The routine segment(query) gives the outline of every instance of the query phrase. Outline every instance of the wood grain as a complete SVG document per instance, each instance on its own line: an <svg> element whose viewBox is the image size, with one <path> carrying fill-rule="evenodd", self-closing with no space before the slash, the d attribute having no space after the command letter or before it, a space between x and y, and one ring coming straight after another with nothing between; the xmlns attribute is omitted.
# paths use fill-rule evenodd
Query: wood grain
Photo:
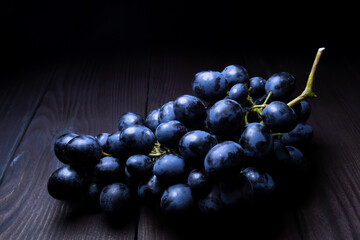
<svg viewBox="0 0 360 240"><path fill-rule="evenodd" d="M357 123L360 119L360 113L354 110L360 101L359 95L354 93L354 89L359 89L359 72L350 67L355 63L345 58L340 60L341 64L330 55L325 64L320 66L317 82L317 91L320 98L312 100L313 112L310 122L314 128L316 148L313 152L316 169L313 185L309 194L309 198L302 208L298 211L300 225L306 239L359 239L360 196L358 175L359 167L359 158L358 138L360 129Z"/></svg>
<svg viewBox="0 0 360 240"><path fill-rule="evenodd" d="M0 141L0 156L2 157L0 163L0 183L6 169L10 163L12 157L25 132L43 97L52 78L54 71L53 67L51 66L45 70L31 69L25 68L18 72L9 73L1 75L0 92L0 130L3 141Z"/></svg>
<svg viewBox="0 0 360 240"><path fill-rule="evenodd" d="M98 134L102 132L116 132L118 118L120 114L131 109L140 113L145 114L146 86L148 64L148 57L121 56L120 60L114 60L108 65L104 63L100 64L89 60L72 61L63 65L61 70L53 77L55 78L41 103L26 132L22 141L16 151L11 164L5 173L0 192L1 211L0 232L0 239L119 239L135 239L137 221L136 212L133 217L124 222L110 222L100 213L89 213L79 206L73 205L52 199L48 194L46 188L47 179L53 171L62 164L56 160L52 147L56 137L67 131L72 131L83 134Z"/></svg>

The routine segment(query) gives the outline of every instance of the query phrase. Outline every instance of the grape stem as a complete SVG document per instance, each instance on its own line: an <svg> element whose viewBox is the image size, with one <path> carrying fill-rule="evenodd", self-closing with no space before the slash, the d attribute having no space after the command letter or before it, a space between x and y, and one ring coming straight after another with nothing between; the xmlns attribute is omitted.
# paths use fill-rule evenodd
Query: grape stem
<svg viewBox="0 0 360 240"><path fill-rule="evenodd" d="M265 108L268 101L273 93L274 92L270 91L269 92L264 102L260 105L256 105L252 102L250 97L248 95L248 100L250 100L252 104L252 106L249 111L248 110L245 114L245 125L249 124L248 120L248 116L250 112L257 112L260 116L262 113L263 108ZM260 122L263 123L263 121Z"/></svg>
<svg viewBox="0 0 360 240"><path fill-rule="evenodd" d="M297 97L288 103L287 105L290 107L294 106L294 105L308 97L316 97L318 96L314 93L313 88L314 77L317 67L319 61L322 53L325 48L319 48L316 55L315 59L312 66L311 71L308 78L306 86L303 92Z"/></svg>
<svg viewBox="0 0 360 240"><path fill-rule="evenodd" d="M282 136L284 134L282 133L272 133L272 136Z"/></svg>
<svg viewBox="0 0 360 240"><path fill-rule="evenodd" d="M254 106L255 105L254 102L253 102L251 97L249 96L251 95L248 95L245 101L249 102L251 106Z"/></svg>

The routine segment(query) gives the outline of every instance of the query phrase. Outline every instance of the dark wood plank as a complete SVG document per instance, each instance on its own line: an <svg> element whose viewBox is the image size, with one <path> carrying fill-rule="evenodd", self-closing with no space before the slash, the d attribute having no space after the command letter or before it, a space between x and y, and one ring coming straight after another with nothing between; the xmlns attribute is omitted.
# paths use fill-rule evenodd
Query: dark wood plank
<svg viewBox="0 0 360 240"><path fill-rule="evenodd" d="M241 225L245 222L241 220L232 220L225 223L213 224L207 225L201 222L191 226L185 222L176 225L164 218L159 211L151 209L146 206L141 206L138 231L138 239L214 239L252 236L282 239L301 239L301 236L295 214L295 208L290 204L281 201L271 212L262 215L263 219L261 219L257 226ZM205 53L198 53L199 55L192 53L179 53L173 52L153 56L152 65L151 78L149 89L148 112L155 108L159 107L167 101L174 100L179 96L183 94L189 94L193 95L191 82L195 73L205 70L215 70L220 71L226 66L232 64L239 64L248 67L250 74L259 76L268 77L276 70L274 66L265 62L262 62L262 58L254 56L245 56L241 53L220 53L212 55Z"/></svg>
<svg viewBox="0 0 360 240"><path fill-rule="evenodd" d="M39 107L12 159L11 163L5 173L0 192L1 219L0 224L0 239L135 239L136 235L137 221L136 211L131 220L127 219L123 222L109 222L102 213L90 213L77 206L53 199L48 194L46 188L47 180L51 173L62 164L56 160L53 150L53 144L56 138L61 134L68 131L74 131L78 133L95 135L104 132L115 132L117 128L117 122L119 115L130 110L145 115L146 92L146 83L148 75L149 56L145 54L140 56L132 55L124 55L110 61L101 61L97 62L90 59L69 60L58 64L62 67L57 72L49 89Z"/></svg>
<svg viewBox="0 0 360 240"><path fill-rule="evenodd" d="M19 71L8 72L1 75L0 90L0 130L1 134L0 141L0 155L2 158L0 162L0 183L6 168L7 168L10 163L11 159L27 128L44 94L54 73L54 68L51 66L41 72L37 69L24 68Z"/></svg>
<svg viewBox="0 0 360 240"><path fill-rule="evenodd" d="M310 196L298 212L299 222L305 239L358 239L360 235L360 200L360 187L358 179L360 154L358 146L360 129L358 125L360 118L359 112L354 110L360 102L360 98L355 89L359 89L360 72L354 68L358 62L345 58L334 56L329 53L329 61L324 54L324 63L320 67L316 85L319 98L312 101L313 111L310 123L314 128L315 135L312 156L315 165L314 178L309 192Z"/></svg>

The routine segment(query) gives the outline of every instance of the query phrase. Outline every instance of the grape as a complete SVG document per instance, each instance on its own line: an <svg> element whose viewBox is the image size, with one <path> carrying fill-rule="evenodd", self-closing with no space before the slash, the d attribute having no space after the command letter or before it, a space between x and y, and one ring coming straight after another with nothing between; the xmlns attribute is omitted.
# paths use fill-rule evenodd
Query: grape
<svg viewBox="0 0 360 240"><path fill-rule="evenodd" d="M75 168L68 164L61 167L54 171L51 175L48 180L47 187L48 192L53 198L61 200L66 200L77 199L84 193L86 185L86 180L84 176L79 172Z"/></svg>
<svg viewBox="0 0 360 240"><path fill-rule="evenodd" d="M211 183L209 179L209 178L204 171L198 169L194 169L189 173L187 182L194 195L198 195L197 196L206 194L207 193L208 193L211 187Z"/></svg>
<svg viewBox="0 0 360 240"><path fill-rule="evenodd" d="M265 87L266 81L264 78L260 77L253 77L249 79L249 88L253 89L250 92L250 96L256 98L260 97L264 95L265 95Z"/></svg>
<svg viewBox="0 0 360 240"><path fill-rule="evenodd" d="M273 132L278 132L282 133L290 131L296 126L296 117L295 113L292 108L287 105L286 103L279 101L276 101L272 102L266 107L264 109L261 116L263 120L265 125Z"/></svg>
<svg viewBox="0 0 360 240"><path fill-rule="evenodd" d="M101 209L106 213L110 215L118 215L126 211L130 204L131 199L129 187L123 183L114 183L109 185L108 185L102 189L99 200Z"/></svg>
<svg viewBox="0 0 360 240"><path fill-rule="evenodd" d="M150 113L147 117L145 121L146 126L152 130L154 133L159 123L160 125L159 118L160 108L158 108L154 110L150 112Z"/></svg>
<svg viewBox="0 0 360 240"><path fill-rule="evenodd" d="M201 213L207 216L214 216L220 214L224 208L224 204L221 199L221 193L220 188L218 184L213 184L209 194L199 200L198 199L197 206Z"/></svg>
<svg viewBox="0 0 360 240"><path fill-rule="evenodd" d="M298 148L291 146L286 146L286 147L289 152L290 158L290 163L289 161L290 168L293 172L294 173L299 174L304 174L307 168L307 164L306 159L304 155Z"/></svg>
<svg viewBox="0 0 360 240"><path fill-rule="evenodd" d="M102 133L96 136L95 137L98 142L100 145L103 151L105 151L106 147L106 143L108 138L110 135L110 133Z"/></svg>
<svg viewBox="0 0 360 240"><path fill-rule="evenodd" d="M129 154L128 153L126 149L125 143L120 141L120 131L117 131L117 132L110 134L107 139L106 143L104 147L104 152L111 155L112 156L120 159L124 159L128 157Z"/></svg>
<svg viewBox="0 0 360 240"><path fill-rule="evenodd" d="M230 89L229 94L229 98L239 103L239 104L243 103L247 99L249 92L248 88L245 84L241 83L237 83L239 84L236 84Z"/></svg>
<svg viewBox="0 0 360 240"><path fill-rule="evenodd" d="M161 198L160 205L162 211L165 215L172 216L183 215L191 210L194 205L194 200L190 187L185 184L176 184L167 188L164 192Z"/></svg>
<svg viewBox="0 0 360 240"><path fill-rule="evenodd" d="M296 114L298 121L304 122L307 121L311 113L311 107L310 103L306 100L303 100L299 102L299 103L292 107Z"/></svg>
<svg viewBox="0 0 360 240"><path fill-rule="evenodd" d="M227 136L231 135L235 132L239 131L243 126L244 116L244 112L240 104L235 101L230 99L222 100L216 102L210 109L206 121L207 126L210 131L214 134L221 136Z"/></svg>
<svg viewBox="0 0 360 240"><path fill-rule="evenodd" d="M222 74L222 81L226 82L224 83L228 90L229 89L236 84L241 83L248 83L249 76L247 71L243 66L235 65L230 65L226 67L225 67L223 71L221 72Z"/></svg>
<svg viewBox="0 0 360 240"><path fill-rule="evenodd" d="M223 203L226 207L238 207L249 202L250 199L252 199L254 192L253 194L253 189L251 184L247 178L243 175L242 174L238 174L236 175L222 178L220 181L220 198Z"/></svg>
<svg viewBox="0 0 360 240"><path fill-rule="evenodd" d="M155 162L153 170L154 174L158 177L161 182L162 183L168 185L176 183L178 183L183 180L186 176L186 168L184 159L176 155L171 153L168 153L162 156Z"/></svg>
<svg viewBox="0 0 360 240"><path fill-rule="evenodd" d="M193 81L193 90L196 95L197 96L201 99L209 103L213 103L225 97L226 96L227 88L224 81L221 80L222 76L220 72L216 71L203 71L196 74Z"/></svg>
<svg viewBox="0 0 360 240"><path fill-rule="evenodd" d="M267 156L272 152L273 148L273 138L268 128L264 125L260 123L251 123L246 125L244 130L239 140L239 144L243 147L245 155L249 158L256 159L263 158Z"/></svg>
<svg viewBox="0 0 360 240"><path fill-rule="evenodd" d="M153 166L153 162L151 158L146 155L138 154L136 155L130 156L126 161L126 169L129 174L133 177L139 178L144 177L152 173Z"/></svg>
<svg viewBox="0 0 360 240"><path fill-rule="evenodd" d="M274 97L278 99L291 95L294 91L296 86L296 82L294 76L286 72L282 72L274 74L266 81L265 87L266 93L267 95L271 90L273 97Z"/></svg>
<svg viewBox="0 0 360 240"><path fill-rule="evenodd" d="M162 123L167 122L173 120L177 120L176 117L174 110L174 101L169 101L162 106L159 111L159 123Z"/></svg>
<svg viewBox="0 0 360 240"><path fill-rule="evenodd" d="M141 200L146 203L151 204L156 203L156 201L159 201L162 195L164 190L157 176L153 174L150 178L145 180L138 185L138 195Z"/></svg>
<svg viewBox="0 0 360 240"><path fill-rule="evenodd" d="M102 185L94 182L95 183L90 183L86 189L85 194L86 203L91 207L96 209L100 208L99 200L101 191L102 189Z"/></svg>
<svg viewBox="0 0 360 240"><path fill-rule="evenodd" d="M67 133L65 134L60 136L55 142L54 146L54 150L55 154L58 159L59 160L64 163L68 165L69 161L66 156L65 154L65 150L68 143L71 140L75 137L79 136L78 135L74 133Z"/></svg>
<svg viewBox="0 0 360 240"><path fill-rule="evenodd" d="M187 133L187 129L184 124L176 120L173 120L168 122L162 123L156 128L155 135L158 141L162 146L173 149L177 149L179 140L183 135Z"/></svg>
<svg viewBox="0 0 360 240"><path fill-rule="evenodd" d="M305 123L298 123L295 127L294 129L287 133L284 133L281 138L281 142L286 145L295 146L301 147L302 146L307 143L312 139L313 135L313 129L309 124Z"/></svg>
<svg viewBox="0 0 360 240"><path fill-rule="evenodd" d="M273 167L278 167L285 164L286 163L290 161L290 155L288 150L285 145L280 142L280 140L274 140L274 155L276 166Z"/></svg>
<svg viewBox="0 0 360 240"><path fill-rule="evenodd" d="M66 156L70 163L78 166L87 167L95 165L98 162L102 155L102 151L101 147L96 138L89 135L85 135L81 136L77 136L70 140L66 146L65 152Z"/></svg>
<svg viewBox="0 0 360 240"><path fill-rule="evenodd" d="M247 178L251 184L254 191L255 196L259 198L260 197L261 197L269 196L274 193L275 189L275 185L274 181L271 176L267 173L260 170L255 167L248 167L242 171L242 175L243 173Z"/></svg>
<svg viewBox="0 0 360 240"><path fill-rule="evenodd" d="M206 118L206 110L205 106L201 100L194 96L188 95L183 95L181 96L175 100L174 105L174 114L175 112L176 119L185 124L187 127L192 128L202 127Z"/></svg>
<svg viewBox="0 0 360 240"><path fill-rule="evenodd" d="M127 128L122 131L119 138L121 144L123 144L126 148L127 152L131 155L140 154L148 154L152 149L156 140L154 135L152 131L148 128L144 126L139 125L135 125Z"/></svg>
<svg viewBox="0 0 360 240"><path fill-rule="evenodd" d="M188 163L192 166L196 166L203 165L205 156L211 148L217 144L217 140L215 136L207 132L200 130L195 130L187 133L180 139L178 148L180 153Z"/></svg>
<svg viewBox="0 0 360 240"><path fill-rule="evenodd" d="M99 163L95 165L94 171L97 181L105 185L120 181L124 178L124 171L125 167L123 162L116 158L110 156L106 156L102 158L101 158Z"/></svg>
<svg viewBox="0 0 360 240"><path fill-rule="evenodd" d="M128 112L122 115L121 115L118 121L118 130L121 131L130 126L137 125L144 125L145 123L145 122L144 118L140 115L136 113L132 112Z"/></svg>
<svg viewBox="0 0 360 240"><path fill-rule="evenodd" d="M207 154L204 161L205 172L212 176L218 176L222 175L223 176L230 173L234 173L243 167L245 162L244 151L242 147L238 144L232 141L225 141L218 144L211 148Z"/></svg>

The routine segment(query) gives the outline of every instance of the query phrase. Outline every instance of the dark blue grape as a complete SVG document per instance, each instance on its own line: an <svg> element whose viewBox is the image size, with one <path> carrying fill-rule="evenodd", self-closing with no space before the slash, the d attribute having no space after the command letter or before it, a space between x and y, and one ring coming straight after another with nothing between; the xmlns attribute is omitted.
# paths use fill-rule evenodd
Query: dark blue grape
<svg viewBox="0 0 360 240"><path fill-rule="evenodd" d="M215 71L203 71L196 74L193 80L193 90L197 97L209 103L213 103L225 97L226 96L227 88L224 81L221 80L222 76L221 72Z"/></svg>
<svg viewBox="0 0 360 240"><path fill-rule="evenodd" d="M171 153L167 153L162 156L155 162L153 170L154 174L158 177L161 182L168 185L176 183L178 183L183 180L186 176L186 168L184 159L176 155Z"/></svg>
<svg viewBox="0 0 360 240"><path fill-rule="evenodd" d="M265 88L267 94L271 91L274 98L279 99L286 97L292 94L294 91L296 87L296 82L294 76L286 72L282 72L274 74L266 81Z"/></svg>
<svg viewBox="0 0 360 240"><path fill-rule="evenodd" d="M189 173L187 182L189 187L190 187L194 195L198 196L206 194L210 191L211 187L211 183L208 176L207 175L203 170L195 169L194 169Z"/></svg>
<svg viewBox="0 0 360 240"><path fill-rule="evenodd" d="M309 124L305 123L298 123L295 127L294 129L287 133L284 133L281 138L281 142L286 145L295 146L300 147L306 144L312 139L313 135L313 129Z"/></svg>
<svg viewBox="0 0 360 240"><path fill-rule="evenodd" d="M139 125L135 125L127 128L122 131L119 138L122 145L123 143L127 150L127 151L130 155L141 154L149 154L152 149L156 141L155 136L152 131L148 128L144 126Z"/></svg>
<svg viewBox="0 0 360 240"><path fill-rule="evenodd" d="M227 141L219 143L209 150L205 158L204 163L205 172L211 176L222 176L226 175L230 173L234 173L238 171L242 168L245 163L245 159L244 152L243 148L238 144L232 141Z"/></svg>
<svg viewBox="0 0 360 240"><path fill-rule="evenodd" d="M47 185L47 189L50 195L54 198L60 200L69 200L78 199L85 191L86 184L86 180L84 176L74 168L70 165L64 165L53 172L49 178Z"/></svg>
<svg viewBox="0 0 360 240"><path fill-rule="evenodd" d="M102 149L95 137L87 135L77 136L70 140L66 146L65 152L66 156L70 163L78 166L85 167L94 166L99 160L102 156Z"/></svg>
<svg viewBox="0 0 360 240"><path fill-rule="evenodd" d="M228 97L233 100L239 103L240 104L244 102L247 98L249 94L249 92L248 88L245 84L241 83L237 83L239 84L236 84L232 87L231 88L229 92L229 96Z"/></svg>
<svg viewBox="0 0 360 240"><path fill-rule="evenodd" d="M173 120L168 122L162 123L156 128L155 135L159 143L166 148L177 149L179 142L179 141L183 135L187 133L187 129L184 124L176 120Z"/></svg>
<svg viewBox="0 0 360 240"><path fill-rule="evenodd" d="M203 127L206 116L206 110L205 106L202 101L198 98L194 96L188 95L182 95L175 100L174 105L174 112L177 120L178 120L186 125L187 127L194 128Z"/></svg>
<svg viewBox="0 0 360 240"><path fill-rule="evenodd" d="M125 143L121 142L120 141L120 131L116 131L118 132L113 133L108 136L107 141L103 150L105 153L110 154L110 155L119 159L126 159L128 156L129 155L126 149Z"/></svg>
<svg viewBox="0 0 360 240"><path fill-rule="evenodd" d="M159 180L156 175L152 175L149 179L143 180L138 186L138 195L142 202L149 204L154 204L154 203L158 204L164 190Z"/></svg>
<svg viewBox="0 0 360 240"><path fill-rule="evenodd" d="M222 100L216 102L210 109L206 121L207 126L210 131L214 134L221 136L229 136L240 130L244 124L244 118L245 114L240 104L235 101L230 99Z"/></svg>
<svg viewBox="0 0 360 240"><path fill-rule="evenodd" d="M255 196L259 198L267 197L271 195L275 192L275 183L272 177L267 173L260 170L255 167L249 167L245 169L242 172L247 178L251 184L254 192Z"/></svg>
<svg viewBox="0 0 360 240"><path fill-rule="evenodd" d="M292 146L286 146L286 147L289 152L290 157L290 161L291 162L287 163L287 166L290 170L291 171L296 174L303 174L306 172L307 168L307 164L305 155L297 148Z"/></svg>
<svg viewBox="0 0 360 240"><path fill-rule="evenodd" d="M264 126L265 125L273 132L278 132L282 133L290 131L295 127L297 122L296 121L297 119L294 110L285 103L280 101L274 101L264 108L262 112L262 118L264 122Z"/></svg>
<svg viewBox="0 0 360 240"><path fill-rule="evenodd" d="M145 123L145 121L143 117L139 114L132 112L127 112L120 116L119 120L118 121L118 130L121 131L130 126L137 125L144 125Z"/></svg>
<svg viewBox="0 0 360 240"><path fill-rule="evenodd" d="M103 187L103 185L98 183L90 183L87 187L85 191L85 204L89 205L92 209L97 210L100 208L99 200L101 191Z"/></svg>
<svg viewBox="0 0 360 240"><path fill-rule="evenodd" d="M159 111L159 123L162 123L167 122L173 120L177 120L176 117L174 110L174 101L169 101L162 106Z"/></svg>
<svg viewBox="0 0 360 240"><path fill-rule="evenodd" d="M57 138L54 145L54 152L59 161L60 161L66 164L70 163L68 159L66 158L65 151L67 145L69 141L78 136L77 134L73 133L66 133Z"/></svg>
<svg viewBox="0 0 360 240"><path fill-rule="evenodd" d="M153 166L153 162L151 158L146 155L138 154L129 157L126 162L126 169L129 174L133 177L137 178L137 179L145 177L151 174L152 172Z"/></svg>
<svg viewBox="0 0 360 240"><path fill-rule="evenodd" d="M154 133L157 127L160 123L159 120L160 108L159 108L150 112L147 117L145 121L146 126L150 128Z"/></svg>
<svg viewBox="0 0 360 240"><path fill-rule="evenodd" d="M124 174L125 165L123 162L116 158L110 156L106 156L106 157L101 158L99 163L95 165L94 171L97 181L105 185L120 181L120 180L124 179L125 175Z"/></svg>
<svg viewBox="0 0 360 240"><path fill-rule="evenodd" d="M110 215L118 215L122 213L127 211L130 204L131 199L130 190L128 186L123 183L114 183L110 185L108 185L102 189L99 200L101 209L106 213Z"/></svg>
<svg viewBox="0 0 360 240"><path fill-rule="evenodd" d="M249 158L254 159L261 159L267 156L272 153L273 147L273 139L272 135L267 127L260 123L249 123L245 128L239 140L239 144L243 147L245 155Z"/></svg>
<svg viewBox="0 0 360 240"><path fill-rule="evenodd" d="M187 133L180 139L178 148L180 153L188 163L192 166L196 166L203 165L205 156L211 148L217 144L217 140L214 135L211 135L210 133L200 130L195 130Z"/></svg>
<svg viewBox="0 0 360 240"><path fill-rule="evenodd" d="M215 216L219 214L223 211L224 207L224 204L221 199L221 193L220 188L218 184L213 184L209 193L204 197L198 200L197 205L200 212L206 216Z"/></svg>
<svg viewBox="0 0 360 240"><path fill-rule="evenodd" d="M260 77L253 77L249 79L249 88L253 88L252 89L250 92L250 96L256 98L260 97L264 95L265 95L265 87L266 81L264 78Z"/></svg>
<svg viewBox="0 0 360 240"><path fill-rule="evenodd" d="M243 175L241 174L237 174L229 177L225 177L220 180L220 198L224 205L228 207L239 207L244 204L248 204L251 199L252 199L254 194L252 186L248 179Z"/></svg>
<svg viewBox="0 0 360 240"><path fill-rule="evenodd" d="M184 184L176 184L167 188L164 192L161 198L160 205L162 211L165 215L170 216L174 216L183 215L190 212L190 211L193 207L195 202L190 188L188 185Z"/></svg>
<svg viewBox="0 0 360 240"><path fill-rule="evenodd" d="M274 143L274 156L276 164L276 166L274 167L280 166L285 164L285 163L290 161L290 155L288 150L285 145L284 145L279 141L281 140L275 140Z"/></svg>
<svg viewBox="0 0 360 240"><path fill-rule="evenodd" d="M311 107L310 103L306 100L303 100L301 101L292 107L296 114L298 121L302 122L306 122L308 119L311 113Z"/></svg>
<svg viewBox="0 0 360 240"><path fill-rule="evenodd" d="M248 83L249 77L247 70L242 66L236 65L230 65L226 67L225 67L223 71L221 72L223 77L222 76L222 81L224 81L226 86L228 90L229 89L236 84L241 83Z"/></svg>
<svg viewBox="0 0 360 240"><path fill-rule="evenodd" d="M104 152L106 148L106 144L107 140L110 135L110 133L102 133L96 136L95 137L98 142L103 150Z"/></svg>

